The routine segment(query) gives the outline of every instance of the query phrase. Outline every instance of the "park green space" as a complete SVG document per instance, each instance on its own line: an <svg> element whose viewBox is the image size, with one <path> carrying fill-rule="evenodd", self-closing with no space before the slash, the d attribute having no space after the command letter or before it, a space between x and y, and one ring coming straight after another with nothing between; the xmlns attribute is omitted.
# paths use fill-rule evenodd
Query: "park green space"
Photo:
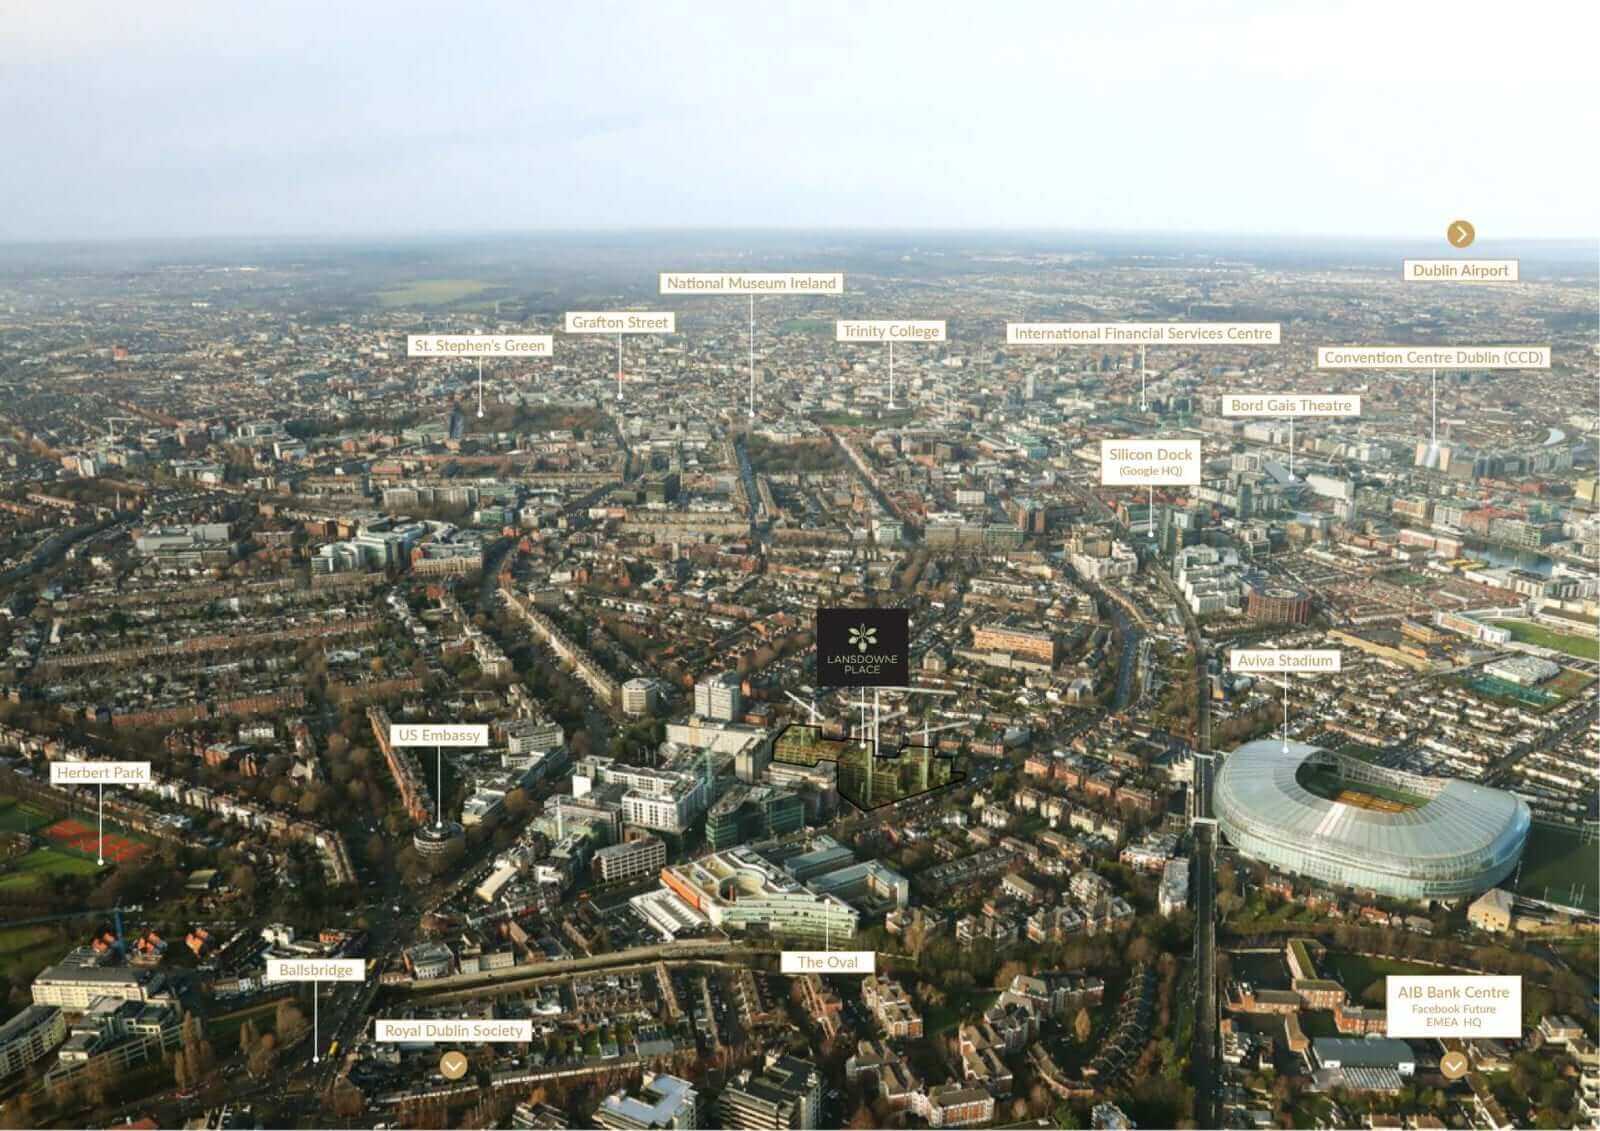
<svg viewBox="0 0 1600 1131"><path fill-rule="evenodd" d="M0 832L35 832L52 822L56 818L46 810L32 802L21 800L9 795L0 795Z"/></svg>
<svg viewBox="0 0 1600 1131"><path fill-rule="evenodd" d="M54 875L92 875L99 870L95 861L79 854L40 846L17 860L8 862L0 876L0 891L16 891L38 887L47 877Z"/></svg>
<svg viewBox="0 0 1600 1131"><path fill-rule="evenodd" d="M874 416L858 415L847 412L830 412L818 414L812 418L821 425L836 427L861 428L869 425L873 427L898 427L908 424L915 414L910 410L883 411Z"/></svg>
<svg viewBox="0 0 1600 1131"><path fill-rule="evenodd" d="M1351 953L1330 952L1323 955L1318 964L1319 972L1323 977L1336 979L1342 984L1352 999L1358 1002L1362 1000L1362 994L1375 982L1390 975L1419 974L1436 974L1442 972L1438 967L1399 959Z"/></svg>
<svg viewBox="0 0 1600 1131"><path fill-rule="evenodd" d="M0 973L10 976L30 977L56 958L61 949L56 933L50 926L24 926L18 927L0 928Z"/></svg>
<svg viewBox="0 0 1600 1131"><path fill-rule="evenodd" d="M779 324L778 331L784 333L810 333L814 334L831 333L835 330L835 320L820 318L808 318L798 317L785 320Z"/></svg>
<svg viewBox="0 0 1600 1131"><path fill-rule="evenodd" d="M955 1027L964 1017L985 1012L999 997L999 991L976 989L950 991L945 1002L930 1007L926 1013L924 1030L927 1037L935 1037Z"/></svg>
<svg viewBox="0 0 1600 1131"><path fill-rule="evenodd" d="M246 1020L253 1021L258 1032L272 1032L275 1028L276 1012L280 998L272 998L227 1013L208 1018L205 1023L207 1036L219 1050L237 1048L239 1032Z"/></svg>
<svg viewBox="0 0 1600 1131"><path fill-rule="evenodd" d="M481 293L492 288L494 284L478 280L451 278L417 280L395 287L379 291L376 296L380 305L387 307L402 307L414 305L448 305Z"/></svg>

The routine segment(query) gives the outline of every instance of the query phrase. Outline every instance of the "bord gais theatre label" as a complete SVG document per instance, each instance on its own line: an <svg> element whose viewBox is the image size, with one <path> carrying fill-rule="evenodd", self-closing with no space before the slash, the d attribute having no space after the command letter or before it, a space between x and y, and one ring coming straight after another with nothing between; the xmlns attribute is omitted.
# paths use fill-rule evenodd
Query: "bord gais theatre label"
<svg viewBox="0 0 1600 1131"><path fill-rule="evenodd" d="M905 686L909 681L909 612L904 609L865 608L818 608L817 613L817 682L822 687Z"/></svg>

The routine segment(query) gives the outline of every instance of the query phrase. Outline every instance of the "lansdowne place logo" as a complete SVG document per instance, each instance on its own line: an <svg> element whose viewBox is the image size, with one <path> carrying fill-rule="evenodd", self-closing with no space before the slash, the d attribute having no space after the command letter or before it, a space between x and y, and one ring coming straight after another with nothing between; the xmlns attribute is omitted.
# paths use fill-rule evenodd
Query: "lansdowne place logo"
<svg viewBox="0 0 1600 1131"><path fill-rule="evenodd" d="M818 608L817 613L817 684L825 687L904 686L909 682L909 612L904 609L867 608Z"/></svg>

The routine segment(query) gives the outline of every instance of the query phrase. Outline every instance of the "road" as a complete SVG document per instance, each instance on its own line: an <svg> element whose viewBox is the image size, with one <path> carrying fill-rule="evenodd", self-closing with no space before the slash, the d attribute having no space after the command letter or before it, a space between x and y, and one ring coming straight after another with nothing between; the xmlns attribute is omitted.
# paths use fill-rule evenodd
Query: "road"
<svg viewBox="0 0 1600 1131"><path fill-rule="evenodd" d="M1127 710L1135 701L1134 688L1139 656L1144 637L1134 626L1119 604L1110 601L1109 606L1117 635L1121 643L1114 708L1118 712Z"/></svg>
<svg viewBox="0 0 1600 1131"><path fill-rule="evenodd" d="M1210 739L1208 660L1209 648L1192 613L1170 575L1158 566L1154 573L1183 616L1193 660L1197 716L1195 769L1191 790L1193 845L1191 856L1191 898L1195 911L1196 1021L1190 1058L1192 1079L1195 1089L1195 1117L1199 1126L1218 1126L1220 1031L1217 1005L1219 997L1216 975L1216 892L1215 885L1217 838L1213 800L1215 768Z"/></svg>
<svg viewBox="0 0 1600 1131"><path fill-rule="evenodd" d="M1219 996L1216 980L1216 891L1215 886L1217 834L1212 804L1215 764L1211 756L1208 672L1209 647L1190 608L1169 572L1157 557L1150 572L1182 616L1192 655L1197 711L1195 775L1190 789L1193 842L1191 857L1191 901L1195 911L1196 1020L1190 1057L1190 1078L1195 1088L1195 1120L1200 1127L1219 1127L1219 1095L1220 1031L1217 1005ZM1108 509L1090 492L1083 493L1093 509L1114 519ZM1122 691L1119 671L1119 702Z"/></svg>
<svg viewBox="0 0 1600 1131"><path fill-rule="evenodd" d="M1218 1088L1217 1065L1220 1052L1220 1034L1217 1008L1215 862L1217 827L1212 824L1195 824L1193 852L1191 858L1191 887L1195 916L1196 1021L1190 1058L1192 1079L1195 1089L1195 1118L1199 1126L1219 1126L1217 1107ZM1210 802L1213 771L1211 758L1196 758L1195 803L1198 817L1211 817Z"/></svg>

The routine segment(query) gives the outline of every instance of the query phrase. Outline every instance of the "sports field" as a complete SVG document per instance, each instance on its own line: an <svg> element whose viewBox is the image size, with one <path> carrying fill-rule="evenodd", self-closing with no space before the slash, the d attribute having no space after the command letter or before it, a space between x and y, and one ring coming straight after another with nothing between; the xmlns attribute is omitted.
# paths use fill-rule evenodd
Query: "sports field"
<svg viewBox="0 0 1600 1131"><path fill-rule="evenodd" d="M33 802L20 800L10 796L0 796L0 831L36 833L51 821L52 815Z"/></svg>
<svg viewBox="0 0 1600 1131"><path fill-rule="evenodd" d="M74 818L64 818L41 831L40 835L56 844L94 858L102 852L102 840L96 826ZM103 836L103 857L109 862L125 862L134 860L150 851L149 846L142 842L112 831L108 827Z"/></svg>
<svg viewBox="0 0 1600 1131"><path fill-rule="evenodd" d="M1530 832L1524 849L1516 891L1519 895L1582 907L1592 912L1600 910L1600 842L1582 840L1577 832L1535 823Z"/></svg>
<svg viewBox="0 0 1600 1131"><path fill-rule="evenodd" d="M1413 807L1387 798L1378 797L1371 793L1356 789L1344 789L1333 800L1359 808L1380 812L1403 812Z"/></svg>
<svg viewBox="0 0 1600 1131"><path fill-rule="evenodd" d="M54 875L91 875L99 870L94 860L84 856L48 847L39 847L12 863L0 876L0 891L21 892L41 887L46 879Z"/></svg>
<svg viewBox="0 0 1600 1131"><path fill-rule="evenodd" d="M1547 648L1579 658L1591 660L1600 659L1600 644L1593 635L1580 635L1560 632L1528 621L1498 620L1492 624L1510 631L1514 640Z"/></svg>
<svg viewBox="0 0 1600 1131"><path fill-rule="evenodd" d="M1505 700L1514 700L1535 709L1546 708L1560 702L1560 697L1535 687L1521 685L1495 676L1484 675L1467 681L1469 686L1475 690L1490 697Z"/></svg>

